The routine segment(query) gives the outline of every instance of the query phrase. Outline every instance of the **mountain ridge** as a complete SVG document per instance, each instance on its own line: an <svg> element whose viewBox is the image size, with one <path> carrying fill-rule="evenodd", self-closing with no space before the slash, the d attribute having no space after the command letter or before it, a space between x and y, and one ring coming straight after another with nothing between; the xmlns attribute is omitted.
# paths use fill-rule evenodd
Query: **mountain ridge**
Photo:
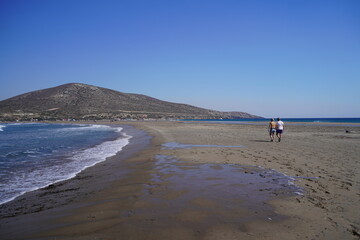
<svg viewBox="0 0 360 240"><path fill-rule="evenodd" d="M114 90L95 86L79 83L69 83L54 87L33 91L15 96L2 101L0 101L0 119L5 120L15 120L13 119L28 120L33 119L50 120L67 118L82 119L86 120L91 119L124 119L129 118L136 119L153 118L151 119L168 118L188 118L201 119L240 118L261 118L261 117L242 112L223 112L201 108L186 104L180 103L174 103L161 100L141 94L119 92Z"/></svg>

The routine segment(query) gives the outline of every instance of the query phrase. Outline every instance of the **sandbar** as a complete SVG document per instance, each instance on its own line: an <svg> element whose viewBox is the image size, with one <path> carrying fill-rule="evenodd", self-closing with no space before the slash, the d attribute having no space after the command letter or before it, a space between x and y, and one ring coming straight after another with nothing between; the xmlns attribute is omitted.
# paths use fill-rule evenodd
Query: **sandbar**
<svg viewBox="0 0 360 240"><path fill-rule="evenodd" d="M84 171L74 178L22 196L9 203L0 206L0 239L191 239L359 239L360 213L360 127L315 125L287 125L281 142L270 142L266 126L246 124L220 124L197 122L156 121L144 122L121 122L135 136L130 144L117 155ZM231 184L233 191L227 197L206 191L197 195L191 185L196 182L196 173L197 169L205 169L207 173L218 172L218 175L207 176L207 188L219 183L226 169L251 176L258 175L269 181L273 181L274 175L266 175L262 171L275 171L291 178L301 193L297 194L283 182L284 188L267 187L259 188L258 183L251 189L246 181ZM188 147L182 148L163 148L166 143L178 143ZM258 202L248 201L256 192L265 197ZM177 186L182 177L190 187ZM244 197L234 194L239 190L243 191Z"/></svg>

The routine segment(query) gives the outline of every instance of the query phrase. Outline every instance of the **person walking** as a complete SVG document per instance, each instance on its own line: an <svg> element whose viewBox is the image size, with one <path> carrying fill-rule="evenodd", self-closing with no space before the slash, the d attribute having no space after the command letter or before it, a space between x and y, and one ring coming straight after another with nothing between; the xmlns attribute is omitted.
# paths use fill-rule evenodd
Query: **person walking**
<svg viewBox="0 0 360 240"><path fill-rule="evenodd" d="M284 130L284 122L280 120L282 119L278 118L277 117L276 128L276 137L278 138L278 142L282 141L281 140L282 134Z"/></svg>
<svg viewBox="0 0 360 240"><path fill-rule="evenodd" d="M268 128L271 141L272 143L274 140L276 129L276 127L277 125L273 118L272 118L269 123Z"/></svg>

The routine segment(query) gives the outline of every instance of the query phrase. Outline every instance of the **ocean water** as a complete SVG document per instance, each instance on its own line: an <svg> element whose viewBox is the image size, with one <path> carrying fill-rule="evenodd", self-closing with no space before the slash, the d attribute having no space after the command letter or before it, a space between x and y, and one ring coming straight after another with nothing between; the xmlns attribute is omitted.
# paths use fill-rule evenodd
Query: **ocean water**
<svg viewBox="0 0 360 240"><path fill-rule="evenodd" d="M86 168L94 165L99 162L104 161L106 158L114 155L129 143L130 136L125 133L121 127L113 127L100 125L55 124L33 123L17 123L13 124L0 124L0 204L7 202L27 192L41 188L57 182L71 178Z"/></svg>
<svg viewBox="0 0 360 240"><path fill-rule="evenodd" d="M360 118L281 118L282 121L290 123L305 123L309 124L314 123L312 124L322 123L333 126L337 126L341 124L344 125L344 124L348 126L359 126L360 120ZM266 123L270 121L270 118L255 118L253 119L224 119L220 120L216 119L204 119L200 120L196 119L185 119L181 121L204 121L208 122L225 123L247 123L249 122L261 124Z"/></svg>

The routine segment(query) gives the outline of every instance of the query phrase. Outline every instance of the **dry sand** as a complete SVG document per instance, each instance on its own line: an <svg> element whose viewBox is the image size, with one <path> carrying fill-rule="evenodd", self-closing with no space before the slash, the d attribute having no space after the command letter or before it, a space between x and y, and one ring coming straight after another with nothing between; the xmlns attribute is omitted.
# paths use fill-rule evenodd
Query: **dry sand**
<svg viewBox="0 0 360 240"><path fill-rule="evenodd" d="M170 122L128 122L127 124L143 130L153 136L151 145L144 149L147 139L139 144L139 140L147 137L138 132L138 138L127 150L127 154L121 153L114 157L83 172L76 178L25 196L1 206L0 239L360 239L360 127L312 125L287 125L281 142L270 142L265 125L221 124ZM303 195L290 194L287 186L280 188L265 184L276 182L273 175L265 175L268 168L290 176L297 177L295 183L303 189ZM241 165L237 171L244 178L229 189L212 182L237 180L236 175L223 176L228 168L234 169L232 164ZM164 149L162 144L170 142L199 145L245 146L243 147L197 147L182 149ZM260 178L254 178L255 184L247 184L245 179L259 176L267 180L262 183ZM198 181L198 175L209 174L204 181ZM262 166L265 170L260 169L253 166Z"/></svg>

